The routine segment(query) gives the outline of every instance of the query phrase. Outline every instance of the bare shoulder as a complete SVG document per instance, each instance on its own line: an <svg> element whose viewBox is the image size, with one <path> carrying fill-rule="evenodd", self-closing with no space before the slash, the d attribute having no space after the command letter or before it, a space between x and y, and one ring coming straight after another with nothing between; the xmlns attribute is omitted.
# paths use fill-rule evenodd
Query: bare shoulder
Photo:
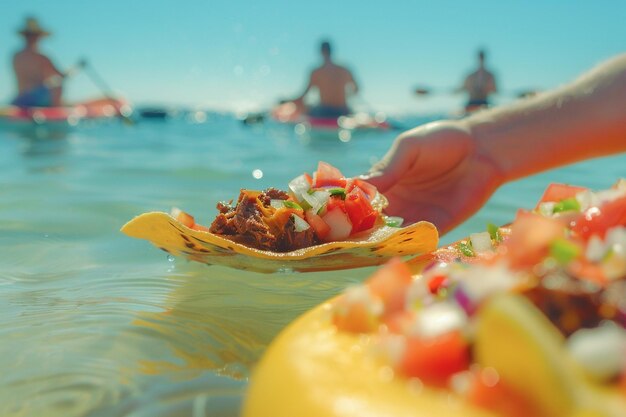
<svg viewBox="0 0 626 417"><path fill-rule="evenodd" d="M314 81L319 78L320 74L321 74L323 69L322 67L318 67L318 68L313 69L310 74L310 77L311 81Z"/></svg>
<svg viewBox="0 0 626 417"><path fill-rule="evenodd" d="M51 63L50 59L42 53L23 50L19 50L14 54L13 58L15 62L34 62L32 61L43 63Z"/></svg>
<svg viewBox="0 0 626 417"><path fill-rule="evenodd" d="M346 66L337 65L337 70L344 78L349 79L347 80L353 79L353 75L349 68L345 67Z"/></svg>

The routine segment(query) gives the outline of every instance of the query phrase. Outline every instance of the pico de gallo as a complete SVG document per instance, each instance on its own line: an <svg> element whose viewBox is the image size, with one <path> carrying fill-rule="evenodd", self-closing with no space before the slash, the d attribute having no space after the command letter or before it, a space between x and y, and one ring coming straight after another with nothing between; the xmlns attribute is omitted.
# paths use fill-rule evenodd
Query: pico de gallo
<svg viewBox="0 0 626 417"><path fill-rule="evenodd" d="M584 188L558 184L550 185L534 210L520 210L510 228L487 227L486 231L437 252L419 276L413 276L407 265L395 259L374 273L364 285L349 288L334 304L332 320L339 332L374 335L374 350L394 371L394 378L402 378L451 393L470 406L485 409L498 416L546 416L592 415L617 417L626 415L626 180L621 180L610 189L597 192Z"/></svg>
<svg viewBox="0 0 626 417"><path fill-rule="evenodd" d="M372 184L358 178L346 178L340 170L325 162L319 162L317 169L312 175L305 173L289 181L287 192L271 188L264 191L241 190L236 204L221 202L217 204L218 214L209 228L198 224L192 216L178 209L172 212L172 216L191 229L207 231L254 248L279 252L286 252L326 242L340 241L365 234L380 226L400 227L402 223L402 218L385 216L381 213L387 203L385 199Z"/></svg>

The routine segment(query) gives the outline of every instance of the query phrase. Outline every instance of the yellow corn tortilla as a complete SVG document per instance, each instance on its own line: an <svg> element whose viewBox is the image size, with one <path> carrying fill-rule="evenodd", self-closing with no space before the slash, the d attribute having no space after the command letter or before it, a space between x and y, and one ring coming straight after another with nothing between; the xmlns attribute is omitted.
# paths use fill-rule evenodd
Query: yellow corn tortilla
<svg viewBox="0 0 626 417"><path fill-rule="evenodd" d="M275 339L253 372L243 408L243 417L350 417L354 416L367 417L459 417L494 417L491 413L466 405L459 399L419 383L411 384L403 379L393 377L393 371L376 355L372 354L372 341L369 337L337 331L330 319L331 309L336 298L310 311L291 324Z"/></svg>
<svg viewBox="0 0 626 417"><path fill-rule="evenodd" d="M137 216L122 227L121 231L129 236L148 240L159 248L175 256L183 256L190 260L208 264L218 264L240 269L271 273L283 269L303 272L348 269L382 264L391 257L417 255L436 250L438 242L438 232L433 224L426 222L419 222L403 228L383 226L345 241L326 243L290 252L282 253L253 249L212 233L190 229L179 222L166 213L160 212L151 212Z"/></svg>

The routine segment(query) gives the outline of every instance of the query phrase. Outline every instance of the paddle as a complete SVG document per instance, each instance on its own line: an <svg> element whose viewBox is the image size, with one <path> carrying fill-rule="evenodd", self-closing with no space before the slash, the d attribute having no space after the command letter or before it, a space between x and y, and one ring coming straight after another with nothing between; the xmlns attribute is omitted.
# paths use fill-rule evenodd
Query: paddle
<svg viewBox="0 0 626 417"><path fill-rule="evenodd" d="M434 88L426 86L418 86L413 91L415 95L420 96L427 96L437 94L455 94L460 92L463 90L455 89ZM539 90L531 89L520 89L522 90L509 91L505 91L499 92L496 94L518 98L522 98L531 97L539 93Z"/></svg>
<svg viewBox="0 0 626 417"><path fill-rule="evenodd" d="M103 95L108 99L113 101L117 101L114 94L112 90L109 86L94 68L92 64L88 63L85 59L79 62L79 64L83 69L87 69L84 72L92 82L92 83L98 87ZM118 111L120 117L125 124L130 125L134 125L135 121L128 116L124 114L120 111Z"/></svg>

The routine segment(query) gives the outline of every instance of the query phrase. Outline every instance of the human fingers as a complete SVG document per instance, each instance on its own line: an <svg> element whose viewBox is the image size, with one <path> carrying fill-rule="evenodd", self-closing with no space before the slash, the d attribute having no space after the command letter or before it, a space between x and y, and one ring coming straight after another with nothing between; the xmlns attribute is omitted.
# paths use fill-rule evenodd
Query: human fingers
<svg viewBox="0 0 626 417"><path fill-rule="evenodd" d="M419 153L419 141L414 140L413 136L405 135L400 135L394 142L392 146L385 156L378 162L372 166L368 174L363 175L362 178L366 180L376 187L379 191L383 193L389 189L402 178L406 175L415 162Z"/></svg>

